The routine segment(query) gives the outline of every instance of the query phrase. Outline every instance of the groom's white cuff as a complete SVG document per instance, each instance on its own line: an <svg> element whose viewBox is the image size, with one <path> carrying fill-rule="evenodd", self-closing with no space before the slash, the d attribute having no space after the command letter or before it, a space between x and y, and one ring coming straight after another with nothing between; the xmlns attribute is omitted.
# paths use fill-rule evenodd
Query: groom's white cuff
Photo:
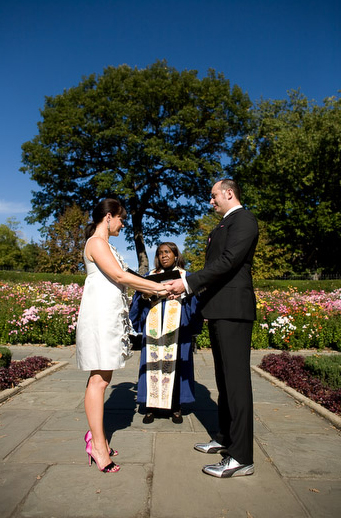
<svg viewBox="0 0 341 518"><path fill-rule="evenodd" d="M187 282L188 281L184 278L186 277L182 277L182 280L184 284L185 289L187 294L189 294L193 293Z"/></svg>

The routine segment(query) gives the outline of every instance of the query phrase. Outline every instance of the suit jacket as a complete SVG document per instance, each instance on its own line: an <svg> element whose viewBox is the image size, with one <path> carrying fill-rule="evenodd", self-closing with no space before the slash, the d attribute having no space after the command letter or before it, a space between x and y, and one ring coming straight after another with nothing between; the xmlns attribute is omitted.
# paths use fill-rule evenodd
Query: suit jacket
<svg viewBox="0 0 341 518"><path fill-rule="evenodd" d="M255 216L249 211L239 208L221 220L217 226L210 234L208 238L204 268L187 277L187 281L194 294L200 294L200 300L202 304L202 314L205 319L233 319L256 320L256 304L252 281L251 268L253 257L258 239L258 225Z"/></svg>

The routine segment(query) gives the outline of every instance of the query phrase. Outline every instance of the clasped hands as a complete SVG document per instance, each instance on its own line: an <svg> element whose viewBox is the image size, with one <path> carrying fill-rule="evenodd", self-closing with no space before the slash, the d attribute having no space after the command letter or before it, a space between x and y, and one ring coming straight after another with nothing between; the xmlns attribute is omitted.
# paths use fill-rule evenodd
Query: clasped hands
<svg viewBox="0 0 341 518"><path fill-rule="evenodd" d="M162 283L162 287L163 287L162 291L160 290L162 294L162 296L167 296L168 299L173 300L178 297L185 291L185 287L183 282L182 279L178 279L171 281L167 281L166 283Z"/></svg>

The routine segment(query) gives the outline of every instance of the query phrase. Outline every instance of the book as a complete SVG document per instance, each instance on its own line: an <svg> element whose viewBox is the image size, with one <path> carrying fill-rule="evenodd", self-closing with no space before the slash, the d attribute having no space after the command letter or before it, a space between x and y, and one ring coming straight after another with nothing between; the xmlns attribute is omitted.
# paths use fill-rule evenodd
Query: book
<svg viewBox="0 0 341 518"><path fill-rule="evenodd" d="M165 272L143 276L136 272L128 268L128 272L138 276L139 277L156 282L165 282L181 278L181 275L179 270L172 270Z"/></svg>

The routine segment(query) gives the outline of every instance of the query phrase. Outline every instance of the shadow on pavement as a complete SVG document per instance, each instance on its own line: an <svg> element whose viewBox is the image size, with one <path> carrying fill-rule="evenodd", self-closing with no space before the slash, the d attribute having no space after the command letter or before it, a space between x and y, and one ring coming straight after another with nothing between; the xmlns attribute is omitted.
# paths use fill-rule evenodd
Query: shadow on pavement
<svg viewBox="0 0 341 518"><path fill-rule="evenodd" d="M194 415L211 436L215 434L218 430L218 407L216 402L212 398L210 392L205 385L195 382L195 401L189 405L184 406L184 416L186 413L185 406L188 410L187 413L193 413Z"/></svg>
<svg viewBox="0 0 341 518"><path fill-rule="evenodd" d="M136 400L137 385L130 382L124 382L111 385L111 392L108 399L105 401L104 408L104 425L107 435L108 442L116 431L130 427L132 423L135 414Z"/></svg>

